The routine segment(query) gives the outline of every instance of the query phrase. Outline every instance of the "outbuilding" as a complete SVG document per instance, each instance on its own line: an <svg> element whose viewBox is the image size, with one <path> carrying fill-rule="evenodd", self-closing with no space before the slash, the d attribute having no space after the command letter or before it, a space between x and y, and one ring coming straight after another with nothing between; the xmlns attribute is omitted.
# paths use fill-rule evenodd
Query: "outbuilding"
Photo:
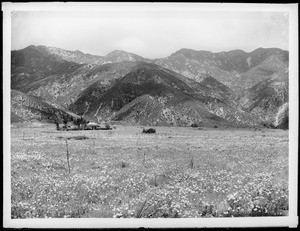
<svg viewBox="0 0 300 231"><path fill-rule="evenodd" d="M100 128L100 125L94 122L89 122L86 126L87 129L97 130L95 129Z"/></svg>

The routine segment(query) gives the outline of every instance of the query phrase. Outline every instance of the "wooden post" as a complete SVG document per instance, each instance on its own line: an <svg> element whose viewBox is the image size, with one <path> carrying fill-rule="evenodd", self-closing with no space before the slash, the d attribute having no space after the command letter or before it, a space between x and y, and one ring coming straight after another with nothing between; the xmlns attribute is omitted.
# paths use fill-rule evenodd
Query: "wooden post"
<svg viewBox="0 0 300 231"><path fill-rule="evenodd" d="M143 160L143 166L145 166L146 155L146 151L144 151Z"/></svg>
<svg viewBox="0 0 300 231"><path fill-rule="evenodd" d="M68 171L69 175L70 174L70 170L69 157L68 145L67 138L66 140L66 145L67 157Z"/></svg>

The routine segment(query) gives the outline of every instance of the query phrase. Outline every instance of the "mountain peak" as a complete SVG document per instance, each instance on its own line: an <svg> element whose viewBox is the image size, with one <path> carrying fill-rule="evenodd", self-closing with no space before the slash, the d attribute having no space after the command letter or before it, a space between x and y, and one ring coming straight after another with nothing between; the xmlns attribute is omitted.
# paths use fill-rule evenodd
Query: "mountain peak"
<svg viewBox="0 0 300 231"><path fill-rule="evenodd" d="M114 50L110 52L105 56L107 57L117 55L135 55L135 54L122 50L117 49L115 50Z"/></svg>
<svg viewBox="0 0 300 231"><path fill-rule="evenodd" d="M246 52L240 49L237 49L229 51L226 53L231 54L243 54L241 55L246 54Z"/></svg>
<svg viewBox="0 0 300 231"><path fill-rule="evenodd" d="M208 57L212 56L213 53L209 51L202 50L198 51L191 49L183 48L174 53L170 55L170 57L183 56L190 59L196 59L201 58Z"/></svg>
<svg viewBox="0 0 300 231"><path fill-rule="evenodd" d="M171 54L170 56L183 55L191 55L189 54L194 53L198 51L191 49L187 48L183 48Z"/></svg>
<svg viewBox="0 0 300 231"><path fill-rule="evenodd" d="M115 62L132 61L144 61L146 60L142 57L138 55L128 52L121 50L115 50L107 54L104 58L105 61L108 62Z"/></svg>
<svg viewBox="0 0 300 231"><path fill-rule="evenodd" d="M44 48L44 46L40 46L30 45L20 50L21 51L26 51L24 52L28 51L37 50L40 48Z"/></svg>
<svg viewBox="0 0 300 231"><path fill-rule="evenodd" d="M123 50L117 49L114 50L110 52L109 51L109 55L111 53L130 53L128 52Z"/></svg>
<svg viewBox="0 0 300 231"><path fill-rule="evenodd" d="M286 51L279 48L273 48L275 47L267 48L260 47L256 49L251 52L252 54L255 53L264 53L266 52L271 53L286 52Z"/></svg>

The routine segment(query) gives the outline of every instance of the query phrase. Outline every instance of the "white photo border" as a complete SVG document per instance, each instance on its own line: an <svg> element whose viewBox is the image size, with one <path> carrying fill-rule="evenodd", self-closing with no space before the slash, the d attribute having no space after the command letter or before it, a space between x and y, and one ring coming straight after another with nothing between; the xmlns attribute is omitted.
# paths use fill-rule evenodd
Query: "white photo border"
<svg viewBox="0 0 300 231"><path fill-rule="evenodd" d="M7 3L2 3L3 19L3 127L4 131L3 144L3 193L4 197L3 206L3 227L8 228L121 228L154 227L152 228L183 227L293 227L297 227L298 223L297 205L298 200L297 195L298 177L298 123L299 113L298 102L299 98L298 81L299 76L298 57L298 4L273 4L217 3L103 3L91 2L85 3L81 2L73 3ZM262 217L240 218L183 218L143 219L125 218L121 219L109 218L82 218L76 219L70 218L66 219L60 218L56 219L11 219L10 156L10 78L11 46L11 15L13 11L83 11L106 10L130 10L144 8L148 10L200 10L200 5L202 11L260 11L289 12L289 61L289 126L289 215L285 217Z"/></svg>

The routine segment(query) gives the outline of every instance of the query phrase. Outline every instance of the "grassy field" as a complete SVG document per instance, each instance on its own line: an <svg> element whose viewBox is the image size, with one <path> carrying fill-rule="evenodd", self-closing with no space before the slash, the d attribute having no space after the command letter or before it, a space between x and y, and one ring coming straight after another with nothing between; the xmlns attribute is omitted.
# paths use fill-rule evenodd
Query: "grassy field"
<svg viewBox="0 0 300 231"><path fill-rule="evenodd" d="M279 216L288 214L288 131L267 129L260 130L246 129L236 129L226 130L209 128L196 128L156 127L157 134L141 134L142 127L116 126L113 130L81 131L55 131L55 125L45 125L37 126L11 126L11 133L11 214L11 218L80 217L125 217L203 217L260 216ZM67 158L69 152L69 169Z"/></svg>

